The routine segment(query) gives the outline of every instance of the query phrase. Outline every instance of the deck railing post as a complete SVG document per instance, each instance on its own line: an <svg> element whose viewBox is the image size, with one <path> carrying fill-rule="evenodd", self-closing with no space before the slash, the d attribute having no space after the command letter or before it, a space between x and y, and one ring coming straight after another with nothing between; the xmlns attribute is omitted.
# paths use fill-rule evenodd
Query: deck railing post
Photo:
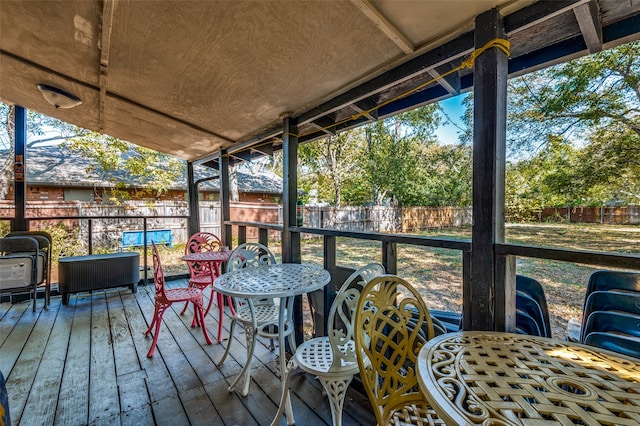
<svg viewBox="0 0 640 426"><path fill-rule="evenodd" d="M92 219L88 219L88 253L89 255L93 254L93 238L92 223Z"/></svg>
<svg viewBox="0 0 640 426"><path fill-rule="evenodd" d="M269 230L266 228L259 228L258 231L258 235L259 233L258 239L259 243L268 246L268 235Z"/></svg>
<svg viewBox="0 0 640 426"><path fill-rule="evenodd" d="M327 324L330 308L335 296L337 290L337 286L342 283L336 283L337 273L337 264L336 266L337 253L336 236L323 236L324 243L323 246L324 267L330 274L332 278L330 282L323 290L323 295L322 324L316 324L316 336L326 336Z"/></svg>
<svg viewBox="0 0 640 426"><path fill-rule="evenodd" d="M247 227L243 225L239 226L238 227L238 244L241 244L247 242Z"/></svg>
<svg viewBox="0 0 640 426"><path fill-rule="evenodd" d="M147 245L147 217L143 217L143 253L144 261L143 259L144 277L144 285L146 286L148 283L148 274L147 267L148 269L147 252L148 254Z"/></svg>
<svg viewBox="0 0 640 426"><path fill-rule="evenodd" d="M385 269L386 273L391 274L397 274L397 244L392 242L382 241L382 263Z"/></svg>

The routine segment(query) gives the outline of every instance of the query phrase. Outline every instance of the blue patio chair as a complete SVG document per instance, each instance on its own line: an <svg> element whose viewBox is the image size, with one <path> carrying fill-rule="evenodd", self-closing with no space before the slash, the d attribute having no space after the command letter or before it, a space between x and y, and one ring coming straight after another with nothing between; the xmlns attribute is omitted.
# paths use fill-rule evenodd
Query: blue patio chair
<svg viewBox="0 0 640 426"><path fill-rule="evenodd" d="M516 275L516 291L526 294L537 302L540 307L542 313L544 328L545 337L552 337L548 306L544 290L540 282L530 277L522 275Z"/></svg>
<svg viewBox="0 0 640 426"><path fill-rule="evenodd" d="M584 341L585 344L612 351L636 358L640 358L640 338L629 336L600 332L592 332L587 335Z"/></svg>
<svg viewBox="0 0 640 426"><path fill-rule="evenodd" d="M537 336L542 336L543 332L537 320L535 319L526 312L520 309L516 309L516 333Z"/></svg>
<svg viewBox="0 0 640 426"><path fill-rule="evenodd" d="M591 313L597 311L616 311L630 313L636 315L640 315L640 293L629 292L625 291L595 291L589 295L585 304L583 318L583 327Z"/></svg>
<svg viewBox="0 0 640 426"><path fill-rule="evenodd" d="M520 315L516 315L516 331L525 334L532 334L545 337L552 337L548 308L543 287L537 280L523 275L516 275L516 309L519 309L527 314L527 316ZM460 331L462 324L462 315L457 312L438 310L430 310L431 316L439 321L439 325L444 326L448 332ZM534 328L530 323L532 320L537 324ZM532 333L525 333L529 331Z"/></svg>
<svg viewBox="0 0 640 426"><path fill-rule="evenodd" d="M590 276L586 291L585 300L595 291L620 290L624 290L638 292L640 293L640 273L620 271L600 270L593 273Z"/></svg>
<svg viewBox="0 0 640 426"><path fill-rule="evenodd" d="M590 314L583 329L583 338L593 332L600 332L620 334L640 338L640 315L636 315L628 313L615 311L595 311Z"/></svg>
<svg viewBox="0 0 640 426"><path fill-rule="evenodd" d="M545 318L545 314L539 303L527 294L518 290L516 293L516 309L524 312L529 315L536 324L540 334L536 334L542 337L551 337L551 333L550 324L548 318L548 311ZM519 318L520 317L516 316L516 326L518 326Z"/></svg>

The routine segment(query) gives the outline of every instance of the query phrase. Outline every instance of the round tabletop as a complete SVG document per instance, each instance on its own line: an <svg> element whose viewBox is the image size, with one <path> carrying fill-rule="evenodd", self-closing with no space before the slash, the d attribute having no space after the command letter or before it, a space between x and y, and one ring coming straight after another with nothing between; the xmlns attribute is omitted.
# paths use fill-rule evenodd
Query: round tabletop
<svg viewBox="0 0 640 426"><path fill-rule="evenodd" d="M544 423L549 424L601 424L640 425L640 360L597 348L565 341L511 333L469 331L446 334L436 337L425 344L419 354L417 366L421 390L441 418L448 424L519 425Z"/></svg>
<svg viewBox="0 0 640 426"><path fill-rule="evenodd" d="M330 273L320 266L308 264L285 263L245 268L223 274L217 278L214 284L215 290L223 294L236 297L267 298L289 297L317 290L330 283Z"/></svg>
<svg viewBox="0 0 640 426"><path fill-rule="evenodd" d="M182 260L190 262L224 262L228 261L231 253L231 251L205 251L199 252L189 253L183 256Z"/></svg>

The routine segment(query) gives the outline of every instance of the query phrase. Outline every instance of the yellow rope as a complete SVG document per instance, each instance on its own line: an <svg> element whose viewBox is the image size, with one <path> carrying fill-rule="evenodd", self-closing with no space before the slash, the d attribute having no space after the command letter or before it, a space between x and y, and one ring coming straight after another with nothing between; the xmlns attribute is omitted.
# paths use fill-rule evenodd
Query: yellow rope
<svg viewBox="0 0 640 426"><path fill-rule="evenodd" d="M488 49L492 48L496 48L502 51L506 56L510 56L510 41L503 39L497 38L490 41L480 48L472 52L469 58L461 63L461 65L455 68L413 88L370 109L360 112L326 127L319 128L322 130L327 130L348 122L356 120L377 110L384 106L410 95L439 80L465 68L472 68L477 58ZM287 134L290 136L302 137L316 132L316 129L312 132L297 135L293 134Z"/></svg>
<svg viewBox="0 0 640 426"><path fill-rule="evenodd" d="M467 68L471 69L474 65L476 59L487 50L491 48L496 48L502 51L506 56L510 56L510 41L503 39L497 38L490 41L480 48L473 51L468 59L464 61L457 67L411 89L372 108L358 113L335 123L329 126L319 128L319 130L327 130L348 122L356 120L377 110L384 106L410 95L439 80L463 69ZM317 130L303 134L283 133L282 137L288 136L293 137L302 137L316 132ZM251 147L252 148L258 148L258 147L271 144L270 140Z"/></svg>

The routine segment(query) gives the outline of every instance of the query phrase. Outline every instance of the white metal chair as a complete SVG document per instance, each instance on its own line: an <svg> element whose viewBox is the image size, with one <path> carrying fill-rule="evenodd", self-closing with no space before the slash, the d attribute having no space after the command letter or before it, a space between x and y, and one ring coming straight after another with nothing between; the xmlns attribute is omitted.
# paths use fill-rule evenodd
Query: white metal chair
<svg viewBox="0 0 640 426"><path fill-rule="evenodd" d="M328 396L332 414L333 425L342 425L342 413L345 394L354 374L358 373L358 368L353 337L354 331L355 309L360 293L366 284L373 278L384 274L384 267L376 263L371 263L357 270L349 276L337 293L329 312L327 327L330 336L313 338L300 345L288 364L279 409L273 421L272 426L277 424L287 404L289 395L289 381L294 370L298 367L306 372L317 376L324 388ZM294 418L288 418L288 425L294 424Z"/></svg>
<svg viewBox="0 0 640 426"><path fill-rule="evenodd" d="M255 323L246 299L233 298L233 302L235 313L232 317L228 342L224 354L218 363L218 367L222 366L228 354L233 341L233 333L236 322L240 323L244 329L247 342L247 362L252 358L255 342L255 335L259 333L271 338L271 349L274 349L274 333L263 333L261 329L278 323L279 313L279 306L271 299L253 300ZM243 243L233 250L227 263L227 272L234 271L240 269L275 264L276 260L273 254L265 245L258 243ZM242 395L248 394L249 381L248 376L243 386ZM229 387L234 386L240 376Z"/></svg>

